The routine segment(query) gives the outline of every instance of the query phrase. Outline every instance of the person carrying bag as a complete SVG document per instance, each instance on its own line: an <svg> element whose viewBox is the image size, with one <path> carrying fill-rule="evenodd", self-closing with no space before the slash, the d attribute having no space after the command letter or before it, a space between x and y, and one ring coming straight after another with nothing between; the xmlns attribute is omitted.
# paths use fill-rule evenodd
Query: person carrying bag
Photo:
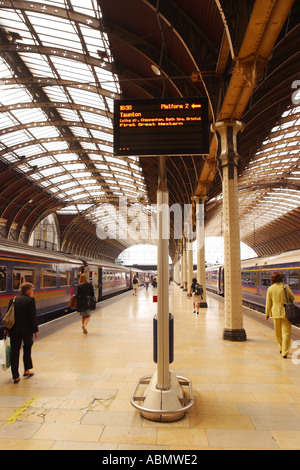
<svg viewBox="0 0 300 470"><path fill-rule="evenodd" d="M19 367L20 351L23 342L23 354L24 372L23 377L28 378L32 377L34 374L31 370L33 366L31 354L33 343L33 335L35 335L35 339L38 339L39 333L35 300L33 295L34 287L31 283L23 283L21 286L21 295L11 300L8 307L8 314L11 309L12 305L14 306L15 322L13 326L9 329L9 333L11 348L11 369L14 382L16 384L20 383Z"/></svg>
<svg viewBox="0 0 300 470"><path fill-rule="evenodd" d="M82 318L82 329L84 334L88 334L87 328L86 328L90 320L91 315L91 311L96 309L96 302L93 285L87 282L87 278L85 274L81 274L78 287L76 296L77 300L77 310L80 314Z"/></svg>
<svg viewBox="0 0 300 470"><path fill-rule="evenodd" d="M289 286L288 285L284 286L282 282L282 274L279 272L274 272L272 276L272 285L268 288L265 313L267 322L272 316L274 324L276 338L282 357L286 359L288 356L291 343L291 329L292 325L286 315L286 308L285 308L287 300L292 303L295 299L295 298Z"/></svg>

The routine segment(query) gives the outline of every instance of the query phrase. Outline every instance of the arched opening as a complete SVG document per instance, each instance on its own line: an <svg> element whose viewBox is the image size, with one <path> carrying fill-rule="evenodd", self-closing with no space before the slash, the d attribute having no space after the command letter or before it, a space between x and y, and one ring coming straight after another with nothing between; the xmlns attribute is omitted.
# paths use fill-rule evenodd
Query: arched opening
<svg viewBox="0 0 300 470"><path fill-rule="evenodd" d="M147 267L148 266L156 269L157 265L157 246L149 244L137 244L139 245L134 245L128 248L120 254L118 260L120 260L124 265L129 266L143 266ZM169 264L173 264L171 259L169 256Z"/></svg>

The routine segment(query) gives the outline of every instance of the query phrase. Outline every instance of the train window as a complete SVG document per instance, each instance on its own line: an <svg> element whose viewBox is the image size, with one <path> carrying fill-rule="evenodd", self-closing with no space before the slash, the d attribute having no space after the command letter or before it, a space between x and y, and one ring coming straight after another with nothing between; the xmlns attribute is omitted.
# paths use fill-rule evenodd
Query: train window
<svg viewBox="0 0 300 470"><path fill-rule="evenodd" d="M242 282L244 286L256 286L257 282L257 273L252 271L243 271L242 274Z"/></svg>
<svg viewBox="0 0 300 470"><path fill-rule="evenodd" d="M71 271L60 270L60 285L61 287L66 286L70 286L71 284Z"/></svg>
<svg viewBox="0 0 300 470"><path fill-rule="evenodd" d="M272 280L271 282L271 278L272 274L271 271L262 271L261 274L261 284L263 287L267 287L271 286Z"/></svg>
<svg viewBox="0 0 300 470"><path fill-rule="evenodd" d="M43 288L56 287L57 285L57 271L52 269L42 269L41 272L41 287Z"/></svg>
<svg viewBox="0 0 300 470"><path fill-rule="evenodd" d="M30 283L34 285L35 285L36 277L36 271L35 269L23 268L13 268L13 290L20 290L22 284L26 282Z"/></svg>
<svg viewBox="0 0 300 470"><path fill-rule="evenodd" d="M300 272L299 270L297 271L291 271L289 275L289 285L292 290L300 291Z"/></svg>
<svg viewBox="0 0 300 470"><path fill-rule="evenodd" d="M6 291L7 274L6 267L0 267L0 292L2 292Z"/></svg>

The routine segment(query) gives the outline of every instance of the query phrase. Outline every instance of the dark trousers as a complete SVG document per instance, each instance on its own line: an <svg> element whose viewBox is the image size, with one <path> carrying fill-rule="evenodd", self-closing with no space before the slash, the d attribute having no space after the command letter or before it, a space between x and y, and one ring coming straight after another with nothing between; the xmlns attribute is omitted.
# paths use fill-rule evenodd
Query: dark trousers
<svg viewBox="0 0 300 470"><path fill-rule="evenodd" d="M19 378L19 367L20 351L23 340L23 355L24 371L28 370L33 368L31 353L33 342L33 334L21 336L17 335L10 335L11 351L11 367L13 379Z"/></svg>

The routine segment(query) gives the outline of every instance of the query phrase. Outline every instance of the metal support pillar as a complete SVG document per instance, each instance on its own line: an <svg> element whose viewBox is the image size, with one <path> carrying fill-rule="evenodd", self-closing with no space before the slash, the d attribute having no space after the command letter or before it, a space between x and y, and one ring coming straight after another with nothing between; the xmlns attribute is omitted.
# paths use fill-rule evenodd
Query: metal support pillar
<svg viewBox="0 0 300 470"><path fill-rule="evenodd" d="M183 290L184 286L184 265L183 248L183 238L180 243L181 243L181 265L180 269L181 271L180 286Z"/></svg>
<svg viewBox="0 0 300 470"><path fill-rule="evenodd" d="M158 276L157 274L158 282L157 292L158 300L158 310L157 314L158 324L158 373L157 388L164 390L168 390L170 385L169 380L169 239L167 235L170 226L164 227L164 224L168 224L169 198L169 192L166 190L158 189L157 195L158 215Z"/></svg>
<svg viewBox="0 0 300 470"><path fill-rule="evenodd" d="M177 377L173 371L170 371L169 364L169 229L170 225L169 214L169 193L167 188L166 167L166 157L161 157L159 161L160 165L159 179L157 196L158 246L158 280L157 341L157 370L152 377L145 377L140 380L131 399L131 404L141 411L143 417L155 421L174 421L183 418L185 411L193 405L192 387L190 381L182 377ZM190 398L186 399L182 386L188 385L190 390ZM143 396L137 393L140 384L147 386Z"/></svg>
<svg viewBox="0 0 300 470"><path fill-rule="evenodd" d="M193 197L196 205L196 226L197 248L197 277L198 283L202 285L203 289L203 299L200 304L200 308L208 308L207 302L206 275L205 250L205 241L204 218L205 213L204 208L204 204L207 197Z"/></svg>
<svg viewBox="0 0 300 470"><path fill-rule="evenodd" d="M187 262L187 241L185 237L182 238L183 244L183 291L186 292L188 291L187 282L188 284L188 276L187 271L188 267Z"/></svg>
<svg viewBox="0 0 300 470"><path fill-rule="evenodd" d="M177 257L175 265L175 270L174 279L177 285L181 284L180 283L180 266L178 253L177 252Z"/></svg>
<svg viewBox="0 0 300 470"><path fill-rule="evenodd" d="M193 242L191 241L189 241L187 245L188 252L187 250L188 256L188 292L192 283L193 275Z"/></svg>
<svg viewBox="0 0 300 470"><path fill-rule="evenodd" d="M223 121L217 123L212 126L212 130L216 132L219 145L219 152L218 156L220 172L222 180L223 190L224 247L225 271L224 279L225 285L225 327L223 335L225 340L236 341L242 342L247 340L246 333L243 327L242 300L241 265L240 240L239 210L238 199L238 165L239 157L237 149L237 135L243 128L243 124L238 121L229 122Z"/></svg>

